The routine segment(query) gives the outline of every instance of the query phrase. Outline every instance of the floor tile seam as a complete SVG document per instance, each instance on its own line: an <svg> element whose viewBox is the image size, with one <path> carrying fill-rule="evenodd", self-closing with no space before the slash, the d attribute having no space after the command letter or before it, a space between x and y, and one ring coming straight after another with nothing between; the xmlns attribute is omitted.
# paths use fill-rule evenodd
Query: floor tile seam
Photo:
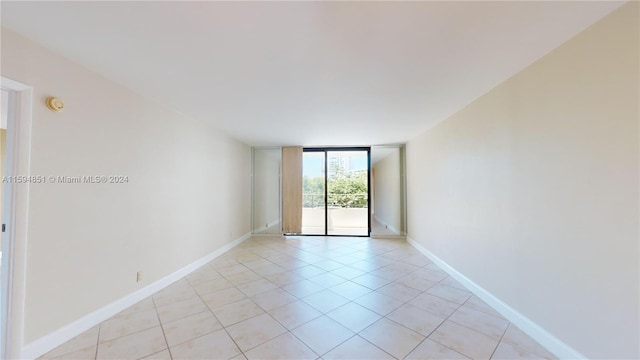
<svg viewBox="0 0 640 360"><path fill-rule="evenodd" d="M497 316L479 309L474 308L470 306L469 305L469 309L472 310L479 312L482 314L490 316L497 319L507 321L510 326L513 323L504 317L500 316L502 315ZM472 292L472 296L467 299L461 306L462 307L467 305L467 304L471 299L471 298L475 296L480 300L482 300L478 297ZM508 325L501 337L502 340L502 338L506 332L509 326ZM494 311L497 312L496 310L487 305L488 306Z"/></svg>
<svg viewBox="0 0 640 360"><path fill-rule="evenodd" d="M352 338L358 335L352 331L348 329L346 330L348 330L353 333L353 334L343 341L321 354L320 354L313 349L301 339L297 337L293 331L291 332L293 336L294 336L306 346L319 356L319 358L321 358L336 348L350 340ZM334 321L336 320L331 319Z"/></svg>
<svg viewBox="0 0 640 360"><path fill-rule="evenodd" d="M141 360L146 358L147 357L158 354L164 351L168 351L170 356L170 359L173 359L170 351L168 346L167 349L165 349L149 354L137 359L137 360Z"/></svg>
<svg viewBox="0 0 640 360"><path fill-rule="evenodd" d="M505 329L502 335L498 341L494 349L489 357L489 359L493 359L494 356L496 352L502 341L504 334L509 327L509 324Z"/></svg>
<svg viewBox="0 0 640 360"><path fill-rule="evenodd" d="M206 309L198 312L196 313L191 314L175 319L168 321L166 321L166 324L161 321L160 320L161 324L165 325L169 325L172 323L179 321L184 320L190 317L197 316L195 315L200 315L207 312L212 313L208 306L207 306L205 302Z"/></svg>
<svg viewBox="0 0 640 360"><path fill-rule="evenodd" d="M318 282L313 281L313 280L310 279L308 280L320 286L323 286L327 289L331 288L335 286L337 286L346 282L350 280L347 280L340 282L336 284L330 285L324 285ZM336 274L335 276L337 276Z"/></svg>
<svg viewBox="0 0 640 360"><path fill-rule="evenodd" d="M228 277L235 275L237 275L245 272L246 271L250 271L254 273L256 272L242 264L238 264L245 268L245 270L225 275L221 273L219 274L222 276L226 279L228 280Z"/></svg>
<svg viewBox="0 0 640 360"><path fill-rule="evenodd" d="M170 346L168 340L167 343L167 349L169 349L169 354L173 356L171 353L171 348L174 348L178 346L182 345L199 338L212 334L217 331L221 330L224 328L221 324L219 329L212 330L196 336L186 340L183 340L178 343L171 345ZM156 351L159 352L161 351Z"/></svg>
<svg viewBox="0 0 640 360"><path fill-rule="evenodd" d="M290 332L290 330L283 325L278 322L285 330L285 331L273 337L268 339L265 341L251 347L245 350L243 350L236 342L236 345L243 355L247 352L252 350L278 337ZM229 325L229 327L236 325L244 321L246 321L262 315L269 315L270 318L277 322L277 320L270 315L272 314L264 313L262 314L256 315L248 319L243 320L232 325ZM227 331L228 334L231 339L235 341L229 332ZM225 327L225 331L227 327Z"/></svg>
<svg viewBox="0 0 640 360"><path fill-rule="evenodd" d="M388 320L408 330L421 336L423 336L423 339L410 350L403 358L407 356L412 352L421 344L425 341L428 337L425 336L395 321L387 317L388 314L371 324L366 328L362 330L358 333L358 335L374 325L380 321L384 319ZM394 358L398 359L398 358L392 355ZM368 340L362 336L365 340Z"/></svg>
<svg viewBox="0 0 640 360"><path fill-rule="evenodd" d="M208 305L200 295L197 296L199 296L201 301L205 304L211 313L212 315L220 325L223 328L216 330L215 330L204 335L200 336L200 337L204 336L208 335L220 330L224 330L227 335L231 340L234 344L239 352L244 356L244 354L241 349L233 338L229 333L225 326L224 325L209 306ZM191 341L199 337L198 337L197 337L187 341ZM239 288L238 291L240 291ZM238 355L233 355L236 356Z"/></svg>
<svg viewBox="0 0 640 360"><path fill-rule="evenodd" d="M61 354L59 354L53 359L60 359L61 357L80 350L87 348L88 346L87 347L77 348L72 348L69 350ZM66 342L61 344L58 346L52 349L46 353L38 357L37 359L48 359L43 357L59 347L63 345L65 345L69 342L73 340L77 337L82 335L85 333L82 333L74 337ZM98 333L96 337L96 347L94 359L97 359L97 354L99 342L100 327L102 323L101 323L97 325L95 325L99 327L98 329Z"/></svg>
<svg viewBox="0 0 640 360"><path fill-rule="evenodd" d="M215 314L214 309L219 308L225 307L239 302L241 301L248 300L252 302L255 305L261 308L261 310L263 309L234 284L234 288L235 287L237 291L241 292L245 297L229 303L227 304L212 308L201 298L201 299L209 309L214 316L216 318L223 328L234 325L244 320L239 321L234 323L227 326L224 325Z"/></svg>
<svg viewBox="0 0 640 360"><path fill-rule="evenodd" d="M259 292L249 295L247 293L240 289L237 289L241 292L247 297L249 298L274 290L281 287L278 286L278 285L263 277L262 280L264 280L276 286L276 288L266 289L268 290L262 290ZM256 281L261 280L259 279L257 280L253 280Z"/></svg>
<svg viewBox="0 0 640 360"><path fill-rule="evenodd" d="M470 293L472 294L470 295L474 295L473 292L466 288L462 289L458 287L446 284L442 284L443 281L450 277L454 280L450 275L446 275L448 276L444 278L437 282L438 283L433 286L438 285L440 285L445 286ZM466 303L466 300L465 301Z"/></svg>
<svg viewBox="0 0 640 360"><path fill-rule="evenodd" d="M471 359L471 357L470 357L465 354L463 354L453 349L448 346L441 343L436 340L431 338L432 335L445 323L450 320L450 317L458 311L460 307L464 306L462 305L458 305L458 306L452 313L445 317L445 320L440 323L431 333L426 339L429 339L447 348L466 357ZM479 334L483 335L485 335L475 330L451 320L453 322L458 325L466 328ZM498 346L499 342L496 344L496 348Z"/></svg>
<svg viewBox="0 0 640 360"><path fill-rule="evenodd" d="M332 287L336 285L334 285L326 288L324 288L333 292L333 293L335 293L334 291L331 290ZM433 295L433 294L429 294L433 296L435 296L440 298L444 300L446 300L449 301L450 300L444 299L436 295ZM446 318L441 324L444 323L445 321L448 320L451 315ZM404 302L405 304L408 303L408 301L410 301L413 300L415 297L412 298L412 299L409 300ZM293 296L299 299L302 300L302 298L299 298L296 296L297 295L291 294ZM461 307L464 303L463 304L457 304L459 305L458 308L456 309L456 311L459 309L459 307ZM393 321L393 320L389 319L387 316L384 316L382 318L387 318L388 320ZM322 313L322 315L321 316L328 316L326 315L328 312L325 313ZM286 289L283 289L282 287L278 287L287 292L287 293L290 293L288 291L286 291ZM432 333L435 332L437 330L437 328L439 328L439 326L438 327L436 327L436 329L433 330ZM444 280L444 279L442 279L436 283L436 284L439 283ZM265 311L265 313L269 314L271 318L274 318L271 316L272 315ZM304 325L304 324L302 324L296 327L297 328ZM365 272L366 275L372 271ZM261 306L256 304L259 307L264 310ZM353 300L349 299L350 301L349 302L353 302ZM413 272L418 271L419 269L417 269ZM406 273L405 276L411 273ZM345 304L340 306L341 306L347 305L348 303ZM427 336L427 337L425 337L425 339L430 338ZM350 281L350 279L346 279L347 281ZM391 281L393 282L397 280L396 278L395 280ZM235 286L235 284L233 284L235 288L236 287L237 288L237 286ZM399 325L404 327L402 324L399 324ZM330 273L330 271L327 271L325 270L325 272L329 272ZM416 297L419 296L420 294L416 295ZM474 329L470 329L470 330L475 331ZM423 293L426 292L426 290L422 292ZM457 322L454 321L456 324L458 324ZM285 328L283 324L280 324L283 325L284 328L286 329L286 327ZM337 276L339 276L339 275L333 274ZM468 299L467 300L465 300L465 304ZM335 309L332 309L331 311L335 310ZM276 320L276 322L281 323ZM309 322L314 320L309 320ZM459 325L464 326L464 325L460 324ZM441 344L441 345L446 347L446 346ZM455 351L455 350L451 349L452 351ZM253 271L250 268L249 270ZM313 294L310 294L308 295L309 296ZM345 265L345 266L349 266L349 265ZM364 275L364 274L360 275L361 276ZM340 294L336 294L341 296ZM291 333L291 331L287 331ZM279 335L278 336L281 336L282 334ZM316 285L317 283L314 282ZM308 323L307 321L305 324ZM360 270L360 269L357 269L357 270ZM288 271L291 271L291 270L288 270ZM385 280L388 280L388 279L385 279ZM322 285L318 284L319 285L322 286ZM416 289L416 290L419 290L419 289ZM253 302L253 300L250 299ZM452 314L455 313L455 311ZM395 320L394 323L396 323ZM340 344L336 346L339 346ZM299 258L298 260L300 260ZM362 272L363 270L361 270ZM262 276L263 278L265 278ZM269 280L267 279L267 281ZM361 285L360 283L359 285ZM371 289L370 287L369 289ZM396 299L397 301L398 299ZM317 317L315 319L317 319ZM261 274L258 274L261 275ZM224 276L224 275L221 275ZM364 330L361 330L364 331ZM434 341L434 340L431 340ZM331 350L328 350L331 351ZM505 331L506 332L506 330ZM429 336L431 335L431 334ZM306 343L305 344L306 345ZM374 345L375 346L375 344Z"/></svg>
<svg viewBox="0 0 640 360"><path fill-rule="evenodd" d="M261 257L261 260L264 260L268 262L270 264L264 264L266 265L256 267L256 269L258 269L273 265L281 268L278 264L274 263L263 257ZM256 270L245 265L245 267L246 267L254 271L254 272L258 272Z"/></svg>
<svg viewBox="0 0 640 360"><path fill-rule="evenodd" d="M398 283L398 284L403 285L415 290L420 291L420 295L421 295L431 288L431 287L426 288L428 289L423 290L414 287L410 285L407 285L402 283ZM399 280L397 280L393 282L397 282Z"/></svg>
<svg viewBox="0 0 640 360"><path fill-rule="evenodd" d="M427 338L436 331L436 329L440 327L440 325L446 321L446 319L445 319L436 326L428 335L424 335L415 330L409 328L405 325L393 319L388 317L388 316L394 312L400 308L398 308L383 317L384 318L397 324L405 328L421 335L425 337L425 339Z"/></svg>
<svg viewBox="0 0 640 360"><path fill-rule="evenodd" d="M315 294L324 290L326 290L327 289L323 287L323 288L319 290L306 295L302 297L298 296L299 295L294 294L286 289L284 288L287 286L292 285L290 284L280 288L284 289L283 290L295 297L301 300L305 297ZM291 283L294 284L296 283ZM313 284L315 284L314 282Z"/></svg>
<svg viewBox="0 0 640 360"><path fill-rule="evenodd" d="M463 307L471 297L469 297L465 302L459 305L445 320L450 320L454 323L461 326L473 331L479 334L487 336L493 339L497 339L492 336L479 331L468 326L469 325L462 324L454 320L450 319L450 317ZM509 320L502 318L507 321L508 325L504 330L498 341L500 343L505 334L511 325L511 323ZM445 299L433 294L428 293L429 295L434 296L452 303L457 304L452 301ZM475 310L484 314L489 315L497 319L501 319L494 315L488 314L484 312L479 310ZM473 297L476 294L471 293ZM427 311L429 310L424 310Z"/></svg>
<svg viewBox="0 0 640 360"><path fill-rule="evenodd" d="M173 345L168 347L171 356L171 349L174 348L181 346L187 343L201 338L212 334L218 331L223 330L223 328L222 328L214 330L210 331L209 331L203 334L201 334L189 339Z"/></svg>
<svg viewBox="0 0 640 360"><path fill-rule="evenodd" d="M280 290L284 291L285 293L290 295L297 299L296 300L283 304L279 305L272 309L268 310L259 304L253 299L250 296L249 298L252 302L262 309L265 313L267 313L272 310L279 308L279 307L287 305L299 300L301 300L300 299L293 295L288 293L288 292L281 287L278 287L278 288L267 291L267 292L271 291ZM265 291L264 293L256 294L258 295L266 293Z"/></svg>
<svg viewBox="0 0 640 360"><path fill-rule="evenodd" d="M404 304L402 305L407 304L411 301L412 301L419 296L423 294L424 293L420 293L416 295L405 301L406 300L399 299L391 295L386 294L381 292L378 292L378 293L392 298L403 303ZM376 292L378 291L376 290L375 290Z"/></svg>
<svg viewBox="0 0 640 360"><path fill-rule="evenodd" d="M421 341L408 352L403 358L403 359L410 355L413 351L414 351L432 335L443 323L447 321L447 319L445 319L437 326L426 336L412 329L411 329L404 325L390 318L388 318L388 315L394 312L395 310L382 317L392 322L424 337ZM440 344L441 345L453 351L456 351L444 345ZM397 310L399 307L395 309ZM433 341L435 340L429 339ZM466 355L462 355L465 356L466 358Z"/></svg>
<svg viewBox="0 0 640 360"><path fill-rule="evenodd" d="M188 297L182 298L178 298L177 300L160 305L157 305L158 308L162 308L174 305L177 303L187 301L192 299L196 296L191 295ZM191 288L196 295L197 295L197 291L196 291L192 288ZM157 301L158 300L154 298L154 304L156 300Z"/></svg>
<svg viewBox="0 0 640 360"><path fill-rule="evenodd" d="M418 296L425 294L436 297L442 300L458 305L458 307L460 307L464 305L468 299L466 300L461 304L458 303L450 300L438 295L427 292L429 290L426 290L419 295Z"/></svg>
<svg viewBox="0 0 640 360"><path fill-rule="evenodd" d="M370 341L359 334L363 331L357 332L355 336L357 336L373 346L382 351L393 358L398 360L400 359L391 354L385 350L381 348L374 343Z"/></svg>
<svg viewBox="0 0 640 360"><path fill-rule="evenodd" d="M454 278L449 275L439 281L438 281L436 285L440 284L443 285L443 286L447 286L456 289L472 293L472 295L476 295L474 293L462 285L465 288L461 288L456 286L446 284L441 284L441 283L447 279L448 278L450 278L457 282L457 280L453 279Z"/></svg>
<svg viewBox="0 0 640 360"><path fill-rule="evenodd" d="M311 294L305 297L305 298L316 294L323 291L329 291L333 294L345 299L346 300L348 300L348 302L352 302L353 300L346 297L332 290L331 291L331 287L327 287L320 291L313 294ZM310 303L309 305L313 307ZM341 304L339 307L342 306ZM302 299L301 299L301 300L305 301Z"/></svg>
<svg viewBox="0 0 640 360"><path fill-rule="evenodd" d="M164 340L165 340L166 348L168 351L171 359L173 359L173 356L171 351L169 345L165 332L162 322L160 318L155 299L151 298L155 310L158 321L160 325L160 328L162 332Z"/></svg>
<svg viewBox="0 0 640 360"><path fill-rule="evenodd" d="M416 349L426 340L429 338L425 336L416 331L409 329L410 330L419 335L425 337L417 343L414 347L409 350L406 355L402 357L404 359ZM406 329L407 327L401 324L398 324L401 326L405 328ZM392 321L394 320L388 319Z"/></svg>
<svg viewBox="0 0 640 360"><path fill-rule="evenodd" d="M95 353L94 360L97 360L98 350L99 345L100 343L99 338L100 340L100 336L102 324L101 322L98 326L98 332L96 340L96 348Z"/></svg>
<svg viewBox="0 0 640 360"><path fill-rule="evenodd" d="M438 328L447 321L451 319L448 318L457 311L457 309L445 318L426 336L413 330L398 322L388 317L393 311L383 317L397 324L417 333L425 337L418 345L411 350L407 356L428 339L437 342L436 340L429 338L433 333L437 331ZM458 352L445 345L438 342L441 345L455 352L461 354ZM457 324L467 328L473 330L452 320L451 321ZM434 315L437 315L428 311L422 310ZM462 354L461 355L467 357L466 355ZM405 304L412 305L407 303ZM400 308L398 307L396 310ZM439 315L436 316L440 317Z"/></svg>
<svg viewBox="0 0 640 360"><path fill-rule="evenodd" d="M202 293L197 290L194 289L194 290L199 296L203 296L215 293L221 291L230 289L235 286L234 285L234 284L229 281L225 279L227 281L231 284L231 286L218 289L212 291L202 292Z"/></svg>
<svg viewBox="0 0 640 360"><path fill-rule="evenodd" d="M270 313L269 314L273 319L290 332L306 324L319 318L320 317L325 315L305 302L304 303L304 304L310 307L314 310L321 314L300 324L290 329L283 323L277 319ZM278 309L279 307L272 309L272 311ZM284 306L291 304L290 302L289 304L281 305ZM299 301L301 301L300 298Z"/></svg>
<svg viewBox="0 0 640 360"><path fill-rule="evenodd" d="M459 354L465 358L472 360L473 358L460 352L453 349L446 345L441 343L436 340L429 337L426 337L423 342L427 340L433 341L434 342L443 347L458 354ZM413 349L412 352L416 350L414 349Z"/></svg>
<svg viewBox="0 0 640 360"><path fill-rule="evenodd" d="M293 329L290 330L289 333L313 352L319 358L323 357L319 354L310 346L303 340L297 336L294 332L294 330L295 330L310 322L319 318L318 316L317 318L316 318L298 326Z"/></svg>
<svg viewBox="0 0 640 360"><path fill-rule="evenodd" d="M402 359L405 359L419 347L426 341L430 338L427 337L424 337L418 344L405 355Z"/></svg>
<svg viewBox="0 0 640 360"><path fill-rule="evenodd" d="M499 315L497 316L486 311L475 308L471 306L469 306L469 309L480 312L483 314L491 316L495 318L504 320L508 321L510 321L498 313ZM475 296L476 297L481 300L482 300L474 294L472 293L473 295L468 299L465 302L462 306L468 305L467 304L471 298ZM497 311L489 306L493 311L497 312Z"/></svg>
<svg viewBox="0 0 640 360"><path fill-rule="evenodd" d="M255 274L259 276L263 279L265 277L249 268L245 267L247 269L244 271L228 275L227 276L223 275L222 275L224 279L233 285L233 286L238 287L238 285L237 285L227 278L229 277L242 274L243 273L247 272L247 271ZM258 280L253 280L242 284L239 285L241 285L251 282L256 281Z"/></svg>
<svg viewBox="0 0 640 360"><path fill-rule="evenodd" d="M205 279L200 281L194 282L192 280L188 279L188 275L183 279L186 279L188 281L189 285L193 287L198 285L202 283L210 282L211 281L220 279L224 279L222 275L221 274L217 274L220 276L213 278Z"/></svg>
<svg viewBox="0 0 640 360"><path fill-rule="evenodd" d="M122 338L125 337L137 334L144 331L157 327L161 325L160 321L158 319L159 323L158 324L139 329L130 333L127 333L123 335L120 335L110 339L102 341L98 340L98 345L108 342L111 342ZM157 312L156 315L157 317Z"/></svg>
<svg viewBox="0 0 640 360"><path fill-rule="evenodd" d="M326 312L322 310L317 308L313 305L309 303L303 299L299 299L302 301L307 305L314 309L315 310L319 312L323 315L325 315L329 312L333 311L334 310L338 308L334 308Z"/></svg>
<svg viewBox="0 0 640 360"><path fill-rule="evenodd" d="M449 318L446 319L460 326L464 327L477 333L488 337L492 339L497 340L500 342L504 334L504 333L508 327L503 330L503 334L499 337L496 337L482 332L469 326L469 325L464 324ZM453 315L453 314L454 313L450 314Z"/></svg>
<svg viewBox="0 0 640 360"><path fill-rule="evenodd" d="M179 279L178 281L182 279L186 279L189 284L193 286L192 280L190 279L189 278L199 271L203 270L206 267L217 274L219 276L218 277L210 279L206 279L205 281L212 280L223 276L215 269L210 265L210 262L209 262L202 265L193 271Z"/></svg>
<svg viewBox="0 0 640 360"><path fill-rule="evenodd" d="M361 335L362 333L366 331L366 330L385 318L385 316L379 314L374 312L375 314L380 316L380 318L371 323L359 331L355 332L356 334L366 340L368 340ZM371 311L373 312L374 311L370 310Z"/></svg>
<svg viewBox="0 0 640 360"><path fill-rule="evenodd" d="M518 344L516 344L508 339L504 339L504 334L505 336L507 331L511 326L515 326L513 323L509 322L509 324L505 330L502 336L498 345L502 342L508 343L507 344L525 352L539 356L543 358L547 359L547 357L525 348ZM541 345L539 344L537 345L541 347L548 352L550 351L548 350ZM524 335L528 336L527 334Z"/></svg>
<svg viewBox="0 0 640 360"><path fill-rule="evenodd" d="M213 310L199 294L200 299L207 307L213 316L220 325L227 335L235 345L244 357L244 353L240 347L236 342L227 329L227 327L232 326L241 322L245 320L238 321L232 324L225 326ZM229 305L234 304L243 300L247 299L257 306L261 307L252 300L234 284L229 281L233 286L237 290L243 294L245 298L220 306L218 308ZM253 315L250 319L259 315ZM216 331L215 329L212 333Z"/></svg>

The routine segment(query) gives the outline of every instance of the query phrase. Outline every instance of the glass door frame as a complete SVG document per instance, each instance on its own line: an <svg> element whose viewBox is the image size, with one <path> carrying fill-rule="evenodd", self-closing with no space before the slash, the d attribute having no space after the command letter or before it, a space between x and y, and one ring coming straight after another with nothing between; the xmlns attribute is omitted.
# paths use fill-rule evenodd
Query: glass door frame
<svg viewBox="0 0 640 360"><path fill-rule="evenodd" d="M305 152L324 152L324 209L324 227L325 229L324 234L308 234L302 233L299 235L308 236L323 236L346 237L370 237L371 233L371 153L371 147L303 147L303 157ZM328 215L328 176L329 172L328 165L328 153L333 151L367 151L367 231L367 235L350 235L328 234L329 228L328 223L329 219Z"/></svg>

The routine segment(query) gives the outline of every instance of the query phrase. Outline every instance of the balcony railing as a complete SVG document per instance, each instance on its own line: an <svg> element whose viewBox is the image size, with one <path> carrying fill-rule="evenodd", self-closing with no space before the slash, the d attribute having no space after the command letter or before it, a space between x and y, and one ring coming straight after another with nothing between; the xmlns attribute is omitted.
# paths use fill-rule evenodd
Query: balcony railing
<svg viewBox="0 0 640 360"><path fill-rule="evenodd" d="M339 208L368 208L368 193L341 194L329 193L327 205L330 207ZM325 198L323 193L303 193L303 207L308 208L323 207L325 203Z"/></svg>

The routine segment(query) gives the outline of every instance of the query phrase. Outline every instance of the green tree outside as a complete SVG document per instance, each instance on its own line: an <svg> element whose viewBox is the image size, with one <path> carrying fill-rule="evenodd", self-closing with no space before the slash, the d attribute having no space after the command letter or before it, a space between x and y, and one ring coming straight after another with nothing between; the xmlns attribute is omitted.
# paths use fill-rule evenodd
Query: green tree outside
<svg viewBox="0 0 640 360"><path fill-rule="evenodd" d="M367 172L347 172L340 165L336 164L330 171L328 181L328 206L332 207L351 208L365 208L368 206L367 183ZM324 177L305 177L303 179L303 207L313 207L324 206Z"/></svg>

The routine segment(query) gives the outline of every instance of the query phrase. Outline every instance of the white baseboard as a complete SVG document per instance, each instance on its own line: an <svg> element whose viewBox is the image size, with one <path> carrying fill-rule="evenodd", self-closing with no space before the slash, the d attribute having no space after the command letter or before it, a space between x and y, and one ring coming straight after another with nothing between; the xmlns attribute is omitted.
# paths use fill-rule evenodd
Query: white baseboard
<svg viewBox="0 0 640 360"><path fill-rule="evenodd" d="M136 291L121 298L114 302L86 315L79 319L56 330L22 347L20 359L34 359L48 352L106 320L129 307L161 290L188 275L251 237L251 233L247 233L241 237L236 239L204 257Z"/></svg>
<svg viewBox="0 0 640 360"><path fill-rule="evenodd" d="M280 223L281 223L281 219L277 219L267 224L263 227L261 226L257 228L253 229L253 233L255 234L265 230L266 229L271 228L271 227Z"/></svg>
<svg viewBox="0 0 640 360"><path fill-rule="evenodd" d="M560 359L586 359L586 357L550 333L527 317L511 307L471 280L411 238L407 236L407 241L415 248L423 254L439 267L489 305L508 320Z"/></svg>
<svg viewBox="0 0 640 360"><path fill-rule="evenodd" d="M376 216L374 216L374 218L377 222L386 227L386 228L399 236L401 236L401 232L397 229L384 221L382 221Z"/></svg>

